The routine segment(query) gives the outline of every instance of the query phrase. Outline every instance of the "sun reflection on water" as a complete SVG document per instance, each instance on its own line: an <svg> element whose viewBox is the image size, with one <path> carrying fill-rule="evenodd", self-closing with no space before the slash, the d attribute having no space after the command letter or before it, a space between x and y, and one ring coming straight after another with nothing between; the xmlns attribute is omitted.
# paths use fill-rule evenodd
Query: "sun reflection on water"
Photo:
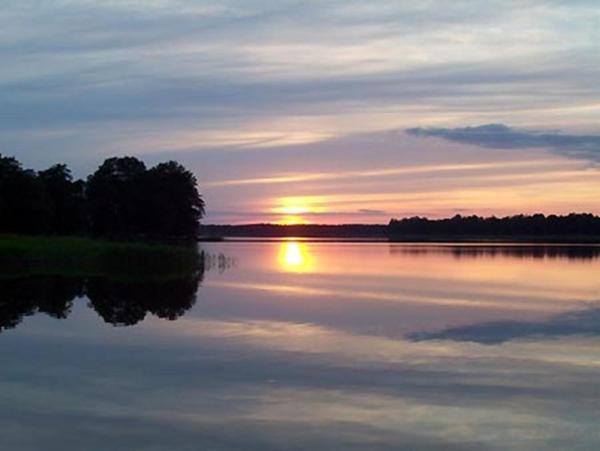
<svg viewBox="0 0 600 451"><path fill-rule="evenodd" d="M307 244L292 240L291 241L287 241L281 244L278 261L280 269L287 272L308 272L313 270L314 266L314 261L312 257L309 253Z"/></svg>

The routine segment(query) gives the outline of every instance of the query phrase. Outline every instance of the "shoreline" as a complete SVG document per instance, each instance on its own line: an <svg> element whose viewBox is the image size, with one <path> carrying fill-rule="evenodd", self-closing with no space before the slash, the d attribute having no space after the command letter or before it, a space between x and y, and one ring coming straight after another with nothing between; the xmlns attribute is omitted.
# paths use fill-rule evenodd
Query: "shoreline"
<svg viewBox="0 0 600 451"><path fill-rule="evenodd" d="M299 241L309 243L376 243L399 244L450 245L456 244L463 245L517 245L522 246L531 245L540 246L547 245L560 246L595 246L600 245L600 237L574 237L539 236L491 237L463 237L437 236L383 237L379 238L369 237L344 237L292 235L288 236L231 236L199 238L197 243L231 243L236 242L259 243L273 243L291 241Z"/></svg>
<svg viewBox="0 0 600 451"><path fill-rule="evenodd" d="M199 270L203 263L200 251L196 245L187 247L171 245L116 241L83 237L23 235L11 234L0 234L0 270L3 274L14 273L30 273L86 275L125 275L170 276L185 274Z"/></svg>

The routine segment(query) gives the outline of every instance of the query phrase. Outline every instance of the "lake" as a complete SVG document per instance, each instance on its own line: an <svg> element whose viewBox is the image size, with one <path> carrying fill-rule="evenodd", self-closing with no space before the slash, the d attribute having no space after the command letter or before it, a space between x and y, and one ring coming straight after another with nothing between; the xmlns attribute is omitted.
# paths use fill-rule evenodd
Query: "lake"
<svg viewBox="0 0 600 451"><path fill-rule="evenodd" d="M600 441L600 247L504 245L435 245L288 241L202 243L206 258L204 273L186 279L148 282L51 276L0 279L0 422L0 450L541 450L598 450Z"/></svg>

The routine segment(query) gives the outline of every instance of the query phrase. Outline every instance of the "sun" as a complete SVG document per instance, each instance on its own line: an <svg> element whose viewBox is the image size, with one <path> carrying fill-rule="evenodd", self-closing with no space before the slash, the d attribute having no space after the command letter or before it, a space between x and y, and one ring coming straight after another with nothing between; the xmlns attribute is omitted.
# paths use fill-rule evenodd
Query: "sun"
<svg viewBox="0 0 600 451"><path fill-rule="evenodd" d="M306 220L305 215L313 214L317 211L311 207L309 203L304 201L303 197L291 197L279 199L278 203L281 205L273 209L274 212L281 217L277 222L278 224L285 225L306 224L310 221Z"/></svg>
<svg viewBox="0 0 600 451"><path fill-rule="evenodd" d="M293 225L306 224L307 222L305 219L300 216L292 215L288 215L290 216L285 216L277 221L277 224L282 225Z"/></svg>
<svg viewBox="0 0 600 451"><path fill-rule="evenodd" d="M280 208L279 211L280 213L288 215L297 215L309 212L309 208L306 206L300 206L296 205L298 206L285 206Z"/></svg>

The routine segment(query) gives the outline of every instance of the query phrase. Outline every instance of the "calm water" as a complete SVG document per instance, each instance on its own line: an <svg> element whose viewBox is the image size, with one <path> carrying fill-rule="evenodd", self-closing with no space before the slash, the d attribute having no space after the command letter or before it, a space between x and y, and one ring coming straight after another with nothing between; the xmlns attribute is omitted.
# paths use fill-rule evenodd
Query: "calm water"
<svg viewBox="0 0 600 451"><path fill-rule="evenodd" d="M0 449L5 450L507 450L600 450L600 261L600 248L389 245L385 243L313 243L291 242L209 243L202 246L211 255L204 276L162 284L58 278L0 279L0 423Z"/></svg>

